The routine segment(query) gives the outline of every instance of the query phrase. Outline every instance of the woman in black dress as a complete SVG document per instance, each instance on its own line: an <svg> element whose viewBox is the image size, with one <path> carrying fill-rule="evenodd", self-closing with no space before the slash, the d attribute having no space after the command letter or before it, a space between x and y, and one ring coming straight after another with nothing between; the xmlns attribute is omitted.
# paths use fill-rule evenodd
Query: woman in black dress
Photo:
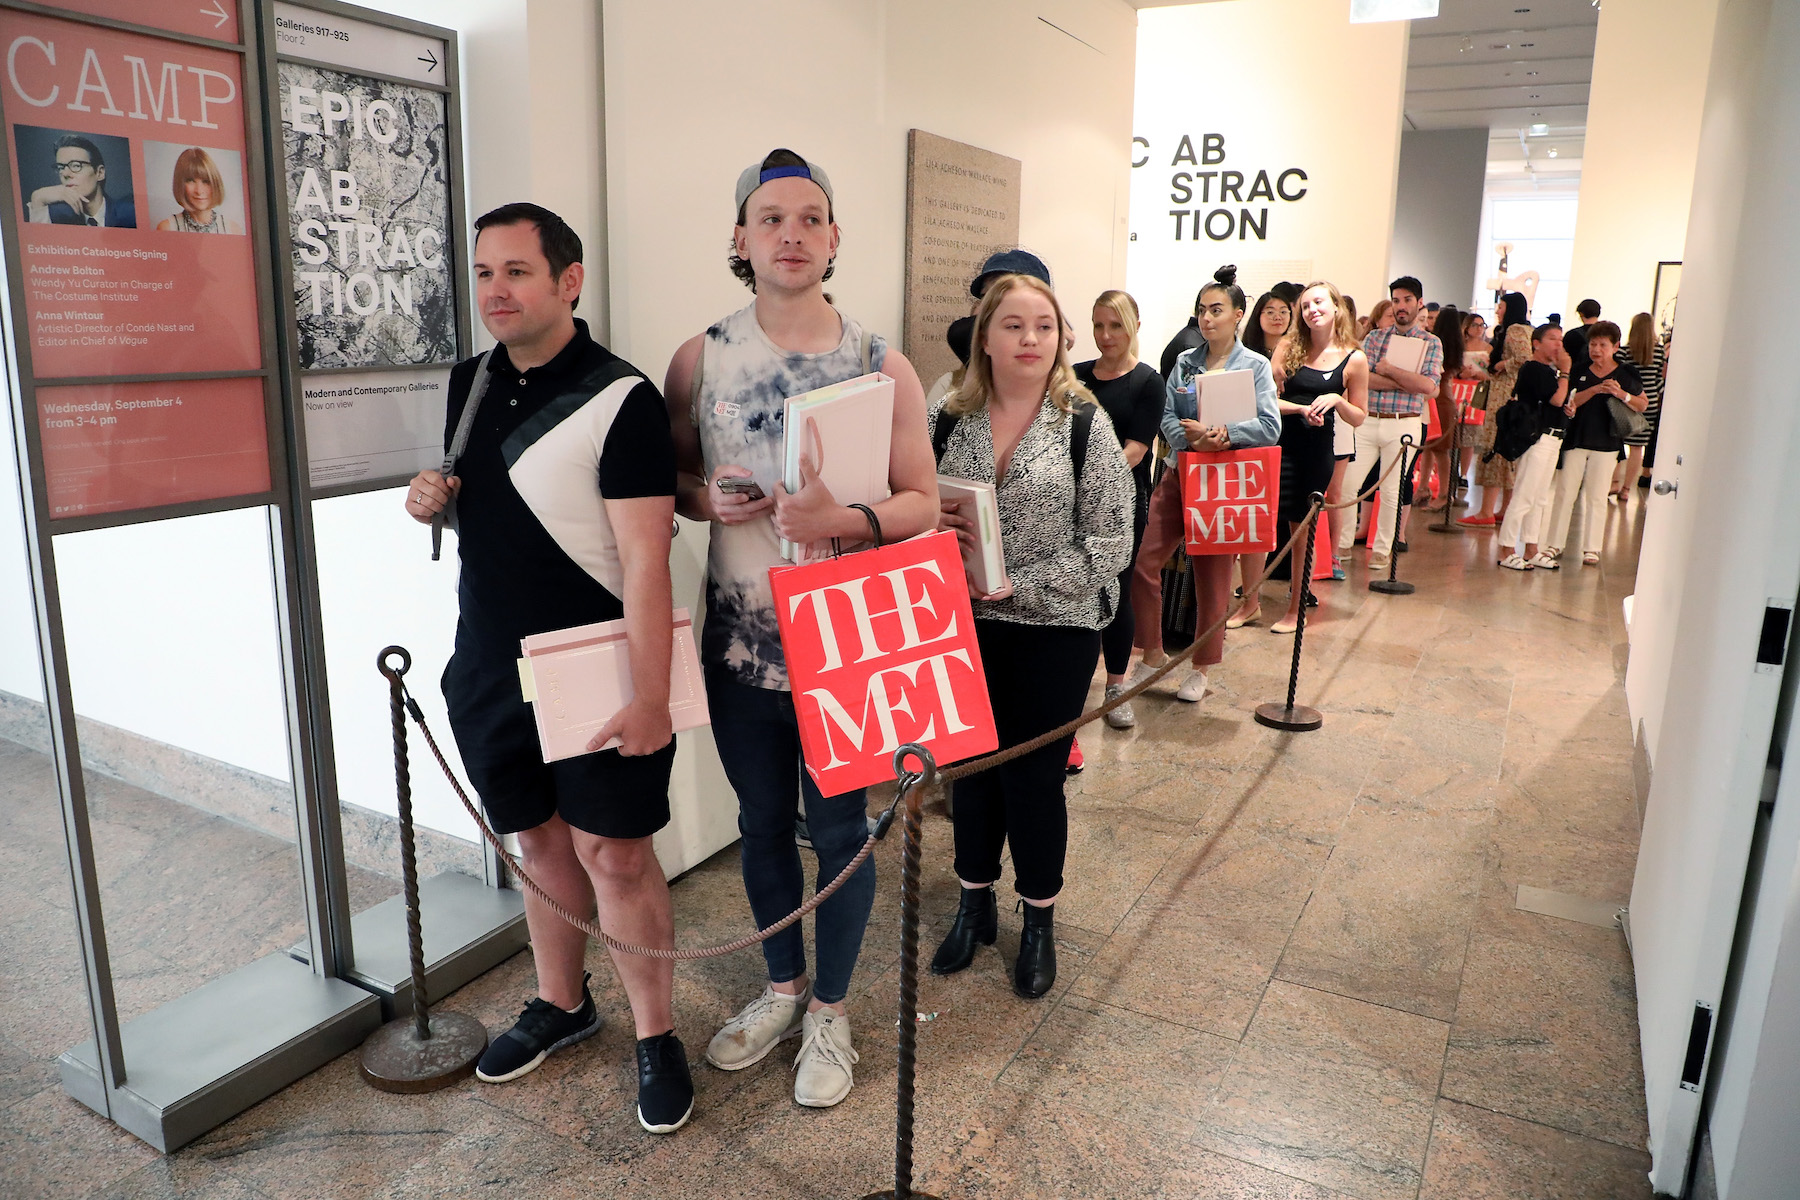
<svg viewBox="0 0 1800 1200"><path fill-rule="evenodd" d="M1305 518L1313 492L1326 493L1333 479L1335 422L1342 421L1358 427L1367 415L1368 363L1355 338L1355 323L1336 286L1324 281L1308 284L1297 300L1298 321L1277 352L1285 379L1279 405L1282 416L1280 493L1277 532L1278 544L1286 544L1294 525ZM1270 627L1273 633L1293 633L1309 581L1300 578L1305 547L1295 546L1287 613Z"/></svg>
<svg viewBox="0 0 1800 1200"><path fill-rule="evenodd" d="M1077 364L1073 370L1111 420L1135 484L1132 559L1146 527L1150 486L1151 448L1157 436L1164 403L1164 383L1156 368L1139 360L1139 315L1135 299L1121 290L1107 290L1097 298L1092 309L1093 336L1101 357ZM1109 701L1123 689L1132 653L1135 625L1130 601L1132 568L1129 563L1121 575L1118 608L1112 622L1102 632L1102 646L1106 667L1106 697ZM1131 705L1127 702L1108 714L1106 720L1116 730L1136 725Z"/></svg>
<svg viewBox="0 0 1800 1200"><path fill-rule="evenodd" d="M1293 327L1293 309L1290 300L1296 298L1292 284L1283 283L1259 296L1245 325L1241 340L1246 347L1270 359L1277 389L1282 385L1281 370L1277 347ZM1240 603L1227 622L1227 628L1235 630L1256 621L1260 614L1260 593L1249 586L1262 573L1266 556L1260 553L1237 555Z"/></svg>

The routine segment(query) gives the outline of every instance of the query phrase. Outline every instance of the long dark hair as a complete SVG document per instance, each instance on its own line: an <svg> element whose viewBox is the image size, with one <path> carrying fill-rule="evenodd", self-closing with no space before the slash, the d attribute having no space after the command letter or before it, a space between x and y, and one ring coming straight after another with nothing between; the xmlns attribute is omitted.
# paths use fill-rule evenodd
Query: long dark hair
<svg viewBox="0 0 1800 1200"><path fill-rule="evenodd" d="M1491 334L1492 346L1489 363L1490 372L1497 371L1505 355L1506 334L1512 325L1529 324L1529 308L1525 296L1518 291L1505 292L1502 298L1503 314L1500 324Z"/></svg>
<svg viewBox="0 0 1800 1200"><path fill-rule="evenodd" d="M1251 311L1242 336L1242 341L1246 348L1272 359L1276 347L1267 343L1267 336L1262 328L1261 318L1265 310L1271 302L1282 302L1289 308L1288 330L1292 331L1294 324L1293 302L1272 290L1261 294Z"/></svg>
<svg viewBox="0 0 1800 1200"><path fill-rule="evenodd" d="M1440 336L1439 340L1442 345L1442 378L1448 380L1463 369L1465 353L1461 332L1463 316L1453 305L1445 305L1439 310L1433 328L1447 328L1453 332L1449 337Z"/></svg>

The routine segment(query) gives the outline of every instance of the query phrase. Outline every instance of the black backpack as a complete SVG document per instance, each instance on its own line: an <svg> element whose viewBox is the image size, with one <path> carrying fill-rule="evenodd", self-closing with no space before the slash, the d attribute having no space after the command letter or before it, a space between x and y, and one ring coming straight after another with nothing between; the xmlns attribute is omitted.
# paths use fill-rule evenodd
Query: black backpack
<svg viewBox="0 0 1800 1200"><path fill-rule="evenodd" d="M1504 404L1494 416L1495 432L1492 452L1511 462L1515 462L1535 444L1544 433L1538 410L1541 405L1516 401Z"/></svg>

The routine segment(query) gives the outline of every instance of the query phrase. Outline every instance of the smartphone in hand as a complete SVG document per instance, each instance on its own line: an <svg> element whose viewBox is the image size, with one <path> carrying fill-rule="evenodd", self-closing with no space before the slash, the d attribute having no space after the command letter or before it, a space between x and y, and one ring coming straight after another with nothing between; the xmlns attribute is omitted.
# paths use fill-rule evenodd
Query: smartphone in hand
<svg viewBox="0 0 1800 1200"><path fill-rule="evenodd" d="M743 495L753 502L764 498L764 493L760 486L752 477L728 476L717 480L716 485L721 493Z"/></svg>

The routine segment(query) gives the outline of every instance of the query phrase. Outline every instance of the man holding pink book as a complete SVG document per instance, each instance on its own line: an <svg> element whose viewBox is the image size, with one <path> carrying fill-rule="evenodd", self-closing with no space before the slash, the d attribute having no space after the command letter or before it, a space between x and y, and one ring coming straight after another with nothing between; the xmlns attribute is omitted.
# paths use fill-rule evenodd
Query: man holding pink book
<svg viewBox="0 0 1800 1200"><path fill-rule="evenodd" d="M497 833L517 833L527 871L573 913L595 913L607 933L629 944L673 946L669 892L650 839L670 818L668 791L674 751L669 709L672 627L669 555L675 492L675 456L663 400L653 384L594 340L574 313L584 281L580 240L561 218L539 206L519 202L477 219L473 258L482 322L500 345L452 370L446 433L450 470L421 472L409 485L405 509L424 524L455 514L461 567L455 653L442 679L449 717L465 768ZM575 626L623 620L633 699L590 740L588 753L547 763L517 669L522 639ZM509 1082L535 1070L547 1056L596 1034L602 1022L583 969L588 938L527 892L525 902L539 989L512 1028L492 1041L475 1071L487 1083ZM636 1116L649 1133L673 1133L692 1115L693 1089L684 1049L672 1030L672 962L615 954L613 961L633 1014L639 1082Z"/></svg>
<svg viewBox="0 0 1800 1200"><path fill-rule="evenodd" d="M832 187L823 169L789 150L777 149L744 170L737 179L731 271L755 293L753 302L683 344L670 364L664 390L677 449L680 513L711 524L701 655L715 744L740 805L741 852L746 891L758 926L768 926L801 904L804 879L793 830L802 794L821 887L839 874L866 840L866 803L861 789L826 798L802 768L799 734L768 572L783 561L781 541L805 545L867 542L877 524L887 542L934 529L938 515L936 470L927 434L924 392L910 363L883 340L834 307L823 291L839 246ZM803 1107L831 1107L849 1095L857 1057L844 1004L875 893L872 859L816 911L816 974L809 978L801 928L796 924L763 943L769 984L714 1036L705 1056L718 1069L738 1071L760 1063L786 1038L802 1038L794 1069L794 1098ZM860 511L839 502L811 462L802 462L798 490L784 488L785 403L791 398L876 371L894 380L887 472L889 496Z"/></svg>

